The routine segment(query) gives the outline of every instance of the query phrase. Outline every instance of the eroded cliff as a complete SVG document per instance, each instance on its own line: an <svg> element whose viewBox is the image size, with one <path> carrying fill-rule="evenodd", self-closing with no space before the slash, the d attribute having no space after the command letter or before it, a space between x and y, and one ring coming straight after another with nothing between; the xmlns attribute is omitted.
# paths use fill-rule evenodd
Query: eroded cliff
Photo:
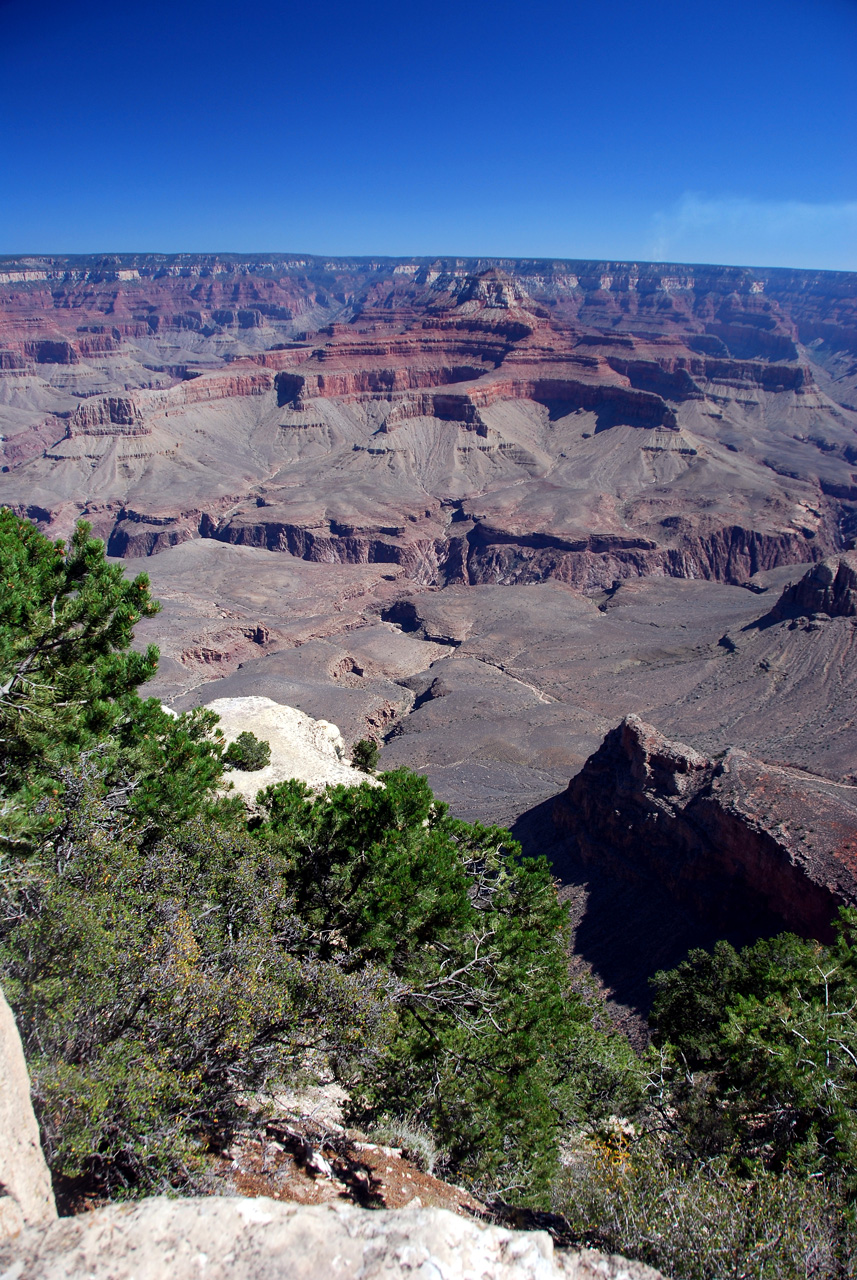
<svg viewBox="0 0 857 1280"><path fill-rule="evenodd" d="M680 742L671 741L633 714L611 731L555 804L554 821L573 837L583 862L608 867L624 879L652 877L717 934L747 937L786 929L829 942L832 921L839 906L857 904L857 787L834 783L799 770L769 765L737 749L715 760Z"/></svg>
<svg viewBox="0 0 857 1280"><path fill-rule="evenodd" d="M56 258L0 261L0 412L4 438L0 498L60 534L85 514L117 555L147 556L198 536L271 549L321 563L388 563L421 585L562 581L588 591L647 574L741 582L763 569L820 559L857 536L857 372L853 365L857 283L846 273L518 260L370 260L279 257L121 255L102 259Z"/></svg>

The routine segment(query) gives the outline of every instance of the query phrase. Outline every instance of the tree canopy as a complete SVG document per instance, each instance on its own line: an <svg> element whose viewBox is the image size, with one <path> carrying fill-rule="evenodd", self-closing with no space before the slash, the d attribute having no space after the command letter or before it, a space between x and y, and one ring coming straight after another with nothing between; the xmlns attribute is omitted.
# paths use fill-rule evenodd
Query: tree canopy
<svg viewBox="0 0 857 1280"><path fill-rule="evenodd" d="M135 624L158 613L145 573L128 580L121 565L107 563L103 544L90 536L89 525L80 521L67 547L46 537L32 524L0 508L0 842L11 848L28 848L33 834L45 826L44 800L62 786L61 769L93 753L99 760L104 785L122 804L155 824L170 816L189 815L215 800L214 790L224 771L216 717L203 709L177 717L167 713L156 699L142 700L136 691L156 672L159 654L155 645L139 652L130 648Z"/></svg>

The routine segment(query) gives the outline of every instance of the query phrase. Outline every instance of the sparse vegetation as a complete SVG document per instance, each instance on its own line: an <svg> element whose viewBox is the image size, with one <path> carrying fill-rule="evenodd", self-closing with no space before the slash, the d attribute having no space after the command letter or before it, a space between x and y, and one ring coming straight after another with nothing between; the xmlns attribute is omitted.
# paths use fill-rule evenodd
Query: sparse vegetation
<svg viewBox="0 0 857 1280"><path fill-rule="evenodd" d="M723 941L710 953L695 951L672 972L657 975L654 1011L655 1044L644 1060L647 1075L646 1096L632 1126L580 1134L554 1199L581 1239L642 1258L670 1274L701 1280L749 1276L780 1279L851 1277L857 1267L855 1106L857 1097L857 912L841 912L834 943L829 948L785 933L738 951Z"/></svg>
<svg viewBox="0 0 857 1280"><path fill-rule="evenodd" d="M595 1135L579 1143L555 1191L555 1207L564 1214L575 1237L593 1247L638 1258L680 1280L829 1280L853 1276L857 1257L850 1216L829 1186L786 1169L777 1174L761 1165L738 1176L726 1158L703 1158L653 1132L634 1139L616 1133Z"/></svg>
<svg viewBox="0 0 857 1280"><path fill-rule="evenodd" d="M381 1117L380 1121L371 1126L370 1135L374 1142L398 1149L424 1172L434 1174L442 1159L442 1154L439 1150L434 1136L430 1130L418 1123L394 1118Z"/></svg>

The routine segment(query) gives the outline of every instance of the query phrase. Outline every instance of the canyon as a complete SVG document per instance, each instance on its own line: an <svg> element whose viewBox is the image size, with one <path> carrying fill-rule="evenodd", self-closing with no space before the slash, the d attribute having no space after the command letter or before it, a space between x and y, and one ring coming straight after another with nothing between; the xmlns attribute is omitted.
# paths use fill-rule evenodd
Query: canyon
<svg viewBox="0 0 857 1280"><path fill-rule="evenodd" d="M417 767L457 815L510 824L529 852L547 852L573 908L576 952L620 1009L645 1007L647 974L701 940L786 925L823 936L836 902L853 900L851 880L806 891L806 918L792 911L801 891L762 892L773 876L760 833L725 816L709 842L756 869L741 912L727 910L737 862L709 877L678 873L667 852L688 848L695 815L732 781L809 807L818 832L857 785L855 622L857 511L857 274L779 269L567 261L125 254L0 260L0 500L59 538L85 517L113 555L148 573L164 612L138 627L138 643L158 642L163 660L150 691L178 710L224 698L265 697L338 725L349 742L370 733L383 742L382 767ZM705 762L700 794L660 822L664 842L628 863L643 812L664 812L664 796L620 787L618 745L634 718Z"/></svg>

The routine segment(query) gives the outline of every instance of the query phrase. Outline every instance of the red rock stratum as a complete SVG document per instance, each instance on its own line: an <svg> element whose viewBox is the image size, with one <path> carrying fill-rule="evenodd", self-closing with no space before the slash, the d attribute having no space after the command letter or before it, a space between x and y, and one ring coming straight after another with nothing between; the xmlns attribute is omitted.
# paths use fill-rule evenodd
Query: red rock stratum
<svg viewBox="0 0 857 1280"><path fill-rule="evenodd" d="M0 260L0 416L4 434L0 498L60 533L85 514L117 555L147 556L197 536L274 550L314 562L393 564L418 585L561 582L589 591L648 574L743 583L757 571L820 559L857 535L857 281L852 274L644 264L506 260L382 260L269 257L121 255L106 257Z"/></svg>

